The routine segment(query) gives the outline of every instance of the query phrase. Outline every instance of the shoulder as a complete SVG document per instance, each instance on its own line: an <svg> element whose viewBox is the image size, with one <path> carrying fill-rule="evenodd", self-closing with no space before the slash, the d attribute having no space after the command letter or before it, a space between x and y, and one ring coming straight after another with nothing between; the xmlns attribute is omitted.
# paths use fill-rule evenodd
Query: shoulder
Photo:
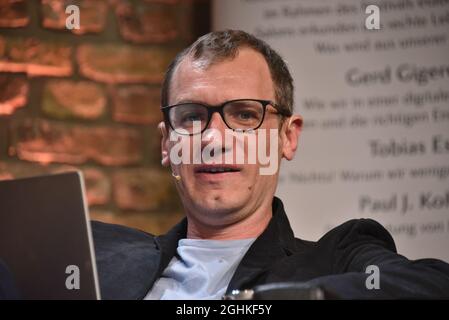
<svg viewBox="0 0 449 320"><path fill-rule="evenodd" d="M154 236L143 231L123 226L93 221L91 223L98 272L102 298L107 299L136 299L145 295L149 288L150 284L150 280L157 270L159 254L154 240Z"/></svg>
<svg viewBox="0 0 449 320"><path fill-rule="evenodd" d="M105 223L96 221L92 221L91 224L95 250L98 262L105 260L109 263L114 260L115 257L120 260L132 259L137 256L145 255L154 250L156 246L154 240L154 236L146 232L125 226Z"/></svg>
<svg viewBox="0 0 449 320"><path fill-rule="evenodd" d="M393 239L391 235L381 224L374 220L370 219L352 219L334 228L325 234L317 243L333 243L337 249L344 249L344 248L357 246L365 244L374 244L382 246L392 251L396 252L396 247Z"/></svg>
<svg viewBox="0 0 449 320"><path fill-rule="evenodd" d="M91 221L92 232L94 240L107 241L121 241L121 242L141 240L146 241L155 237L153 235L140 230L128 227L121 225L111 224L98 221Z"/></svg>
<svg viewBox="0 0 449 320"><path fill-rule="evenodd" d="M376 263L380 263L393 258L395 259L399 257L397 253L395 243L389 232L379 223L371 219L352 219L336 227L328 232L317 242L317 246L326 252L330 264L333 271L338 273L362 269L368 264Z"/></svg>

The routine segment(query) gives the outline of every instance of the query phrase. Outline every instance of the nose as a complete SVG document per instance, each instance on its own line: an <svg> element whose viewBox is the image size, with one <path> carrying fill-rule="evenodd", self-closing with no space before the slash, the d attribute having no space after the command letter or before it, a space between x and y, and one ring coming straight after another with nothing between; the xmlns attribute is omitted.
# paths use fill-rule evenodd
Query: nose
<svg viewBox="0 0 449 320"><path fill-rule="evenodd" d="M220 112L214 112L211 116L210 123L209 121L208 128L213 129L219 130L219 131L224 133L224 131L227 127L223 119L219 113Z"/></svg>
<svg viewBox="0 0 449 320"><path fill-rule="evenodd" d="M218 112L214 112L211 116L211 119L208 126L202 135L202 150L206 147L211 148L211 157L218 157L223 154L227 152L228 148L225 145L225 131L227 127L223 120L221 116Z"/></svg>
<svg viewBox="0 0 449 320"><path fill-rule="evenodd" d="M225 130L227 127L222 118L218 112L214 112L211 116L210 122L209 122L208 126L202 135L202 140L208 143L213 142L222 143L223 141Z"/></svg>

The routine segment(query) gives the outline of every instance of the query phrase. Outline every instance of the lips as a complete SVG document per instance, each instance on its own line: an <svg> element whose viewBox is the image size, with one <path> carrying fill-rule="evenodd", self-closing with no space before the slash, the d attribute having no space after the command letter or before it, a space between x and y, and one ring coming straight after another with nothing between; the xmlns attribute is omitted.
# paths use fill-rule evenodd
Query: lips
<svg viewBox="0 0 449 320"><path fill-rule="evenodd" d="M240 172L241 170L242 169L237 166L233 165L202 165L198 166L194 169L195 173L212 174L216 174L231 173Z"/></svg>
<svg viewBox="0 0 449 320"><path fill-rule="evenodd" d="M201 165L196 165L193 169L195 177L200 184L201 185L206 185L209 187L216 187L220 188L228 186L231 181L239 181L242 177L242 173L243 167L235 165L220 164L216 164L208 165L203 164Z"/></svg>

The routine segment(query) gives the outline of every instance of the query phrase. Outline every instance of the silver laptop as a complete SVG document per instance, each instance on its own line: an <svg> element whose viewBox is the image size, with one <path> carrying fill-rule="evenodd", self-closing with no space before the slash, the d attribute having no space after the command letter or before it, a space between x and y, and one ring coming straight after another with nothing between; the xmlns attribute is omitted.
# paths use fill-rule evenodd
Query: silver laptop
<svg viewBox="0 0 449 320"><path fill-rule="evenodd" d="M100 299L100 295L90 223L86 201L83 177L80 171L12 180L0 181L0 259L9 271L17 287L20 299Z"/></svg>

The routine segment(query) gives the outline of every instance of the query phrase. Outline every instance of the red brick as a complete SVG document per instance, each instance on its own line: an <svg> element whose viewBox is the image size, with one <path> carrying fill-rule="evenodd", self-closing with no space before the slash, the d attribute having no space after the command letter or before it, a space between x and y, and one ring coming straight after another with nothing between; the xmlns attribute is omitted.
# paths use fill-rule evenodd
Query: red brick
<svg viewBox="0 0 449 320"><path fill-rule="evenodd" d="M70 1L52 0L42 0L42 25L47 28L70 31L76 34L97 33L104 30L107 13L107 3L103 0L74 0ZM69 30L66 27L66 20L69 15L65 12L67 5L76 5L80 10L80 28Z"/></svg>
<svg viewBox="0 0 449 320"><path fill-rule="evenodd" d="M20 162L7 162L3 161L5 162L0 162L0 180L15 179L55 173L62 172L74 171L78 169L72 166L66 165L43 165L35 163Z"/></svg>
<svg viewBox="0 0 449 320"><path fill-rule="evenodd" d="M0 115L9 115L15 112L19 108L23 107L27 104L28 90L29 89L27 80L23 77L13 77L9 75L4 75L0 75Z"/></svg>
<svg viewBox="0 0 449 320"><path fill-rule="evenodd" d="M176 7L172 5L146 4L141 2L132 4L129 2L121 2L116 8L116 12L120 33L125 40L137 43L160 43L172 40L176 38L178 34L176 20Z"/></svg>
<svg viewBox="0 0 449 320"><path fill-rule="evenodd" d="M113 106L114 104L113 116L114 120L124 122L139 124L156 124L162 120L162 114L160 110L160 88L151 88L141 85L136 85L134 86L127 86L115 88L112 92Z"/></svg>
<svg viewBox="0 0 449 320"><path fill-rule="evenodd" d="M74 117L88 119L95 119L99 117L104 113L106 105L106 98L104 90L101 86L93 82L85 81L54 80L46 83L43 95L42 107L44 112L51 117L62 119Z"/></svg>
<svg viewBox="0 0 449 320"><path fill-rule="evenodd" d="M85 182L87 199L89 205L106 204L110 199L110 190L111 188L109 179L101 170L94 168L83 168L83 169L67 165L43 165L35 163L17 162L0 162L0 180L14 179L34 176L82 170Z"/></svg>
<svg viewBox="0 0 449 320"><path fill-rule="evenodd" d="M15 1L7 0L0 0L0 27L8 27L12 28L23 27L29 24L29 19L27 11L27 5L26 1L22 0L13 0Z"/></svg>
<svg viewBox="0 0 449 320"><path fill-rule="evenodd" d="M13 124L11 135L13 138L13 144L10 146L9 153L12 156L16 154L20 159L38 162L46 164L53 162L59 162L75 164L80 164L89 160L84 150L84 145L77 138L74 129L60 123L58 124L45 121L26 119L21 122Z"/></svg>
<svg viewBox="0 0 449 320"><path fill-rule="evenodd" d="M72 67L70 58L72 52L70 46L61 43L53 42L44 42L31 38L13 38L5 39L0 36L0 72L24 72L31 76L67 76L72 74Z"/></svg>
<svg viewBox="0 0 449 320"><path fill-rule="evenodd" d="M0 0L0 28L14 28L23 27L27 25L30 21L27 11L27 5L26 1L22 0L13 0L15 1L7 0Z"/></svg>
<svg viewBox="0 0 449 320"><path fill-rule="evenodd" d="M81 45L78 49L77 55L80 71L83 75L97 81L109 83L136 83L140 82L157 83L161 83L166 68L174 56L174 51L157 47L148 48L144 48L132 46L114 45L109 44L107 45Z"/></svg>
<svg viewBox="0 0 449 320"><path fill-rule="evenodd" d="M169 4L176 4L180 2L180 0L144 0L144 2L150 3L154 3ZM183 0L183 2L189 2L193 0L191 0Z"/></svg>
<svg viewBox="0 0 449 320"><path fill-rule="evenodd" d="M81 141L86 142L85 150L86 154L92 159L103 165L126 165L138 163L142 161L143 141L141 135L137 130L129 128L109 126L111 127L81 128L80 126L76 131Z"/></svg>
<svg viewBox="0 0 449 320"><path fill-rule="evenodd" d="M6 53L6 38L3 38L1 35L0 38L0 57L3 57Z"/></svg>
<svg viewBox="0 0 449 320"><path fill-rule="evenodd" d="M77 170L82 171L86 192L87 202L89 206L94 205L103 205L107 204L110 200L111 192L111 185L109 177L104 173L101 169L92 167L86 167L82 168L73 166L65 165L51 165L49 166L45 166L50 168L48 173L56 173L72 171ZM36 166L38 164L31 164Z"/></svg>
<svg viewBox="0 0 449 320"><path fill-rule="evenodd" d="M110 199L111 189L111 185L108 176L102 171L96 168L87 168L83 170L84 179L86 188L87 198L89 205L103 205L108 203Z"/></svg>
<svg viewBox="0 0 449 320"><path fill-rule="evenodd" d="M124 165L138 163L142 160L142 152L143 144L139 132L131 128L98 126L94 127L79 125L72 125L42 120L24 119L22 122L13 124L11 136L14 137L8 153L12 156L17 155L20 159L42 163L59 162L73 164L79 164L84 163L89 160L93 160L104 165Z"/></svg>
<svg viewBox="0 0 449 320"><path fill-rule="evenodd" d="M144 127L144 134L145 144L146 158L149 164L159 167L161 162L161 133L155 124L153 125L148 125Z"/></svg>
<svg viewBox="0 0 449 320"><path fill-rule="evenodd" d="M173 195L173 188L172 179L168 172L147 168L141 168L139 169L126 169L114 173L113 178L114 199L116 204L120 209L131 210L155 210L168 203Z"/></svg>

